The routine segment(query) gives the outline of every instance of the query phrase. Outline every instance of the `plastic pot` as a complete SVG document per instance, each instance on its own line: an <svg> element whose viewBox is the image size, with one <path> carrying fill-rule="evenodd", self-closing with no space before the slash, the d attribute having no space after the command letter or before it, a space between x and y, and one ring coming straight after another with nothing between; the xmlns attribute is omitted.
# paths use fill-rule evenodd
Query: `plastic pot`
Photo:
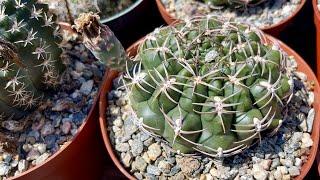
<svg viewBox="0 0 320 180"><path fill-rule="evenodd" d="M262 28L263 31L275 37L279 37L280 32L281 32L293 21L295 17L300 11L306 3L307 0L302 0L301 4L299 6L293 14L285 19L276 24L270 26L265 28ZM160 13L163 18L167 24L170 24L177 20L177 19L168 13L168 12L161 1L162 0L156 0L157 5Z"/></svg>
<svg viewBox="0 0 320 180"><path fill-rule="evenodd" d="M158 26L157 22L157 18L162 20L160 17L158 18L156 13L154 13L157 9L157 8L154 2L150 0L136 0L135 2L125 9L114 15L110 17L101 19L101 23L105 24L113 31L116 36L121 42L124 47L128 47L138 39L151 31ZM74 19L78 18L75 16L73 17L69 17L69 19ZM72 20L68 23L73 24ZM146 28L145 24L149 24Z"/></svg>
<svg viewBox="0 0 320 180"><path fill-rule="evenodd" d="M135 41L140 38L137 33L139 31L132 31L132 29L136 29L137 26L141 21L143 19L151 13L153 13L149 11L149 9L151 1L149 0L137 0L136 2L126 9L117 14L105 19L101 19L102 23L107 25L115 34L122 43L126 45L126 44L130 45Z"/></svg>
<svg viewBox="0 0 320 180"><path fill-rule="evenodd" d="M270 36L267 36L267 42L275 41L279 44L282 49L290 56L294 56L298 64L298 71L304 72L307 76L309 80L315 81L315 87L314 91L315 97L315 101L313 105L315 110L316 110L316 114L314 122L311 136L314 142L312 147L310 151L310 155L308 157L308 162L304 163L301 169L301 174L294 179L298 180L302 179L306 176L310 169L316 157L317 150L319 141L320 119L320 112L319 114L320 106L320 87L315 75L311 69L308 65L296 52L280 41ZM112 86L112 80L118 76L118 72L114 71L109 71L106 80L109 82L105 82L103 87L101 88L101 92L99 104L100 118L99 116L100 129L107 152L116 166L127 178L131 179L135 179L127 170L122 164L118 158L113 146L110 142L109 135L110 133L107 127L108 127L106 116L106 110L108 106L107 101L107 93L111 90ZM131 46L127 49L127 53L131 56L135 56L137 52L138 47L141 41L141 40Z"/></svg>
<svg viewBox="0 0 320 180"><path fill-rule="evenodd" d="M101 138L99 134L99 125L98 121L99 115L98 98L101 93L101 89L100 89L88 115L86 119L83 124L79 127L78 132L71 142L69 142L63 146L60 150L50 157L43 163L28 170L10 179L33 180L37 179L40 180L59 180L82 179L100 179L102 176L104 163L105 163L104 155L103 144ZM65 30L71 30L70 25L66 24L62 24L61 28ZM107 83L107 79L110 75L107 73L105 73L103 83Z"/></svg>

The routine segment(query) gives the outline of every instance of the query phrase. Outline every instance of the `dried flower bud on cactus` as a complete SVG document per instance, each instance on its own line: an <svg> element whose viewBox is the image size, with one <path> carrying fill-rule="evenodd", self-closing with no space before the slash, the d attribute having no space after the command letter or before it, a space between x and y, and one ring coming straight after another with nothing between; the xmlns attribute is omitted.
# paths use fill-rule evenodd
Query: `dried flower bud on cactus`
<svg viewBox="0 0 320 180"><path fill-rule="evenodd" d="M225 6L234 7L236 8L241 7L254 6L266 1L267 0L201 0L208 4L216 6Z"/></svg>
<svg viewBox="0 0 320 180"><path fill-rule="evenodd" d="M38 3L36 0L5 0L0 2L0 28L1 32L0 41L0 113L3 119L9 118L18 119L24 116L28 110L30 110L36 106L44 96L44 90L57 85L59 74L65 70L60 58L62 51L59 46L61 39L56 32L57 28L54 22L54 16L47 14L48 9L47 5Z"/></svg>
<svg viewBox="0 0 320 180"><path fill-rule="evenodd" d="M95 14L90 12L91 13L84 13L80 15L78 19L75 20L75 28L78 33L82 34L84 39L84 43L89 50L94 54L96 58L109 67L120 70L120 71L125 70L126 63L128 58L124 49L120 42L116 37L112 31L106 26L101 24L99 21L100 20L99 16Z"/></svg>

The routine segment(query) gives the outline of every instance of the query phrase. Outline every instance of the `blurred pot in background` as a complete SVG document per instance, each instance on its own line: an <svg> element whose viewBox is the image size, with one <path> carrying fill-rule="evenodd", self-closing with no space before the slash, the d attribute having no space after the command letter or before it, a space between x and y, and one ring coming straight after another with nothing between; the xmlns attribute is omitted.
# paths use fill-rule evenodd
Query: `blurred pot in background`
<svg viewBox="0 0 320 180"><path fill-rule="evenodd" d="M78 16L81 12L88 12L90 11L98 13L101 17L101 22L109 26L113 31L125 47L127 47L138 39L154 29L155 27L160 26L156 23L160 20L154 20L155 18L159 18L156 13L157 9L155 2L148 0L81 0L40 0L47 3L51 6L50 7L51 11L55 12L58 16L58 20L61 22L67 22L73 25L74 18ZM148 24L147 28L144 24ZM133 28L136 31L132 31Z"/></svg>

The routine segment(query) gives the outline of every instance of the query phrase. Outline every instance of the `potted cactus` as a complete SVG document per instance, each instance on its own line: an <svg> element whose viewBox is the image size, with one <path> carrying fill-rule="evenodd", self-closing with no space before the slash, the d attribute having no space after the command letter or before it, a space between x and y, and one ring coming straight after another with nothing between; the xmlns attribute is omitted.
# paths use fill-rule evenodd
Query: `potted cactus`
<svg viewBox="0 0 320 180"><path fill-rule="evenodd" d="M100 146L97 138L90 139L94 134L97 124L94 120L95 114L94 106L99 84L102 80L104 66L94 64L94 58L87 53L78 41L72 40L74 36L65 31L59 30L53 14L48 13L48 5L40 3L35 0L5 0L0 2L0 28L1 32L0 43L0 123L1 127L0 134L1 145L0 156L0 179L16 176L25 179L49 178L54 179L63 177L67 178L80 176L85 177L90 176L94 177L99 176L99 168L92 169L92 173L78 172L74 170L91 169L90 163L102 164L101 158L87 158L93 151L89 148ZM100 150L94 150L95 154L99 154ZM74 163L78 163L77 167L72 167ZM64 32L64 39L59 33ZM83 157L75 160L77 156ZM90 72L95 71L98 75ZM78 54L76 58L73 54Z"/></svg>
<svg viewBox="0 0 320 180"><path fill-rule="evenodd" d="M185 1L177 0L156 0L160 12L165 21L170 24L177 19L182 19L191 17L195 15L203 15L210 14L218 16L222 16L255 25L260 28L266 32L275 36L279 36L279 33L289 24L302 8L307 0L289 1L263 0L234 0L230 1L226 0L189 0Z"/></svg>
<svg viewBox="0 0 320 180"><path fill-rule="evenodd" d="M314 98L313 90L318 91L319 86L312 72L298 55L289 48L251 26L211 16L199 17L170 26L157 29L142 40L129 50L133 60L129 61L120 45L110 30L99 22L97 16L88 14L78 19L77 28L86 40L86 45L97 58L109 64L116 64L116 69L121 70L121 78L116 78L118 73L112 70L109 74L109 80L114 79L103 87L100 104L100 120L101 130L108 152L116 165L129 179L158 178L168 177L173 179L196 178L248 178L265 179L269 177L280 178L303 178L313 163L317 149L319 133L317 128L319 123L315 113L318 108L318 97ZM115 58L109 58L105 52L116 52ZM305 72L308 76L297 71L297 68Z"/></svg>

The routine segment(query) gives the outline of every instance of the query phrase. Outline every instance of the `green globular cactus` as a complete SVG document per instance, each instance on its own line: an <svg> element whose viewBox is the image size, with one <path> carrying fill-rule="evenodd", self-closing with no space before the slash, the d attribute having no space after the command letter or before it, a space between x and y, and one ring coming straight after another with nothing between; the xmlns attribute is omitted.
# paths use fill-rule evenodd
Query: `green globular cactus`
<svg viewBox="0 0 320 180"><path fill-rule="evenodd" d="M200 153L214 157L227 157L241 152L265 136L276 132L282 123L281 109L289 100L293 90L292 72L287 66L289 59L276 45L269 45L265 43L265 38L261 32L255 28L248 25L223 20L216 17L207 16L205 17L198 17L170 26L157 29L143 40L135 57L133 66L127 66L126 71L123 75L124 85L127 89L130 105L137 124L141 130L166 140L176 150L181 153ZM99 59L110 56L114 56L122 65L128 58L124 58L124 52L116 54L105 50L111 40L113 48L120 49L119 41L114 42L114 36L105 36L103 32L110 32L107 27L91 20L86 22L86 26L80 30L87 41L87 45ZM102 32L98 36L96 32ZM90 40L92 33L94 38ZM91 29L84 33L86 29Z"/></svg>
<svg viewBox="0 0 320 180"><path fill-rule="evenodd" d="M30 110L37 106L45 95L45 91L52 88L57 85L59 79L59 75L63 72L64 68L60 58L62 51L59 46L61 39L58 35L57 31L57 27L54 22L54 16L47 13L48 9L47 5L39 3L35 0L5 0L0 2L0 92L0 110L1 120L12 119L16 120L22 118Z"/></svg>
<svg viewBox="0 0 320 180"><path fill-rule="evenodd" d="M204 2L210 5L217 6L225 6L234 7L236 8L241 7L254 6L266 1L267 0L201 0Z"/></svg>
<svg viewBox="0 0 320 180"><path fill-rule="evenodd" d="M286 103L292 93L293 87L292 75L286 66L288 59L280 49L263 43L264 37L259 31L252 27L238 23L225 21L213 16L195 18L177 25L161 28L146 37L141 45L136 58L137 64L125 74L124 79L129 93L130 103L134 113L137 117L139 126L146 131L163 138L172 145L174 149L182 153L191 153L198 152L215 157L224 157L234 155L249 147L264 136L277 130L282 122L281 110Z"/></svg>

